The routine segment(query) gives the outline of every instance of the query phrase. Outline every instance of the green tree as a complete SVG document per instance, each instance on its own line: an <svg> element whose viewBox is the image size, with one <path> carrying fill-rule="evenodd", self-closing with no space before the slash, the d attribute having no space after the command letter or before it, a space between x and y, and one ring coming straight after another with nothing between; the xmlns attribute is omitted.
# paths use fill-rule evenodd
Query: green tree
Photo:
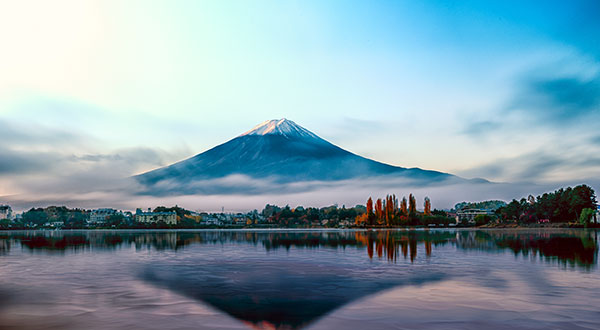
<svg viewBox="0 0 600 330"><path fill-rule="evenodd" d="M106 222L108 226L112 226L119 227L126 225L125 220L126 220L124 215L120 213L116 213L109 216L107 218Z"/></svg>
<svg viewBox="0 0 600 330"><path fill-rule="evenodd" d="M594 209L588 208L584 208L581 212L579 220L580 223L587 227L589 224L594 214Z"/></svg>
<svg viewBox="0 0 600 330"><path fill-rule="evenodd" d="M6 219L2 219L1 221L0 219L0 229L6 229L10 228L12 223L11 220Z"/></svg>
<svg viewBox="0 0 600 330"><path fill-rule="evenodd" d="M578 219L581 215L583 210L587 208L592 209L596 206L596 201L594 191L592 188L586 185L579 185L572 189L569 196L569 212L572 217L571 219Z"/></svg>
<svg viewBox="0 0 600 330"><path fill-rule="evenodd" d="M475 215L474 222L475 220L475 225L478 226L484 225L489 223L492 219L489 215L484 214L480 214L476 216Z"/></svg>

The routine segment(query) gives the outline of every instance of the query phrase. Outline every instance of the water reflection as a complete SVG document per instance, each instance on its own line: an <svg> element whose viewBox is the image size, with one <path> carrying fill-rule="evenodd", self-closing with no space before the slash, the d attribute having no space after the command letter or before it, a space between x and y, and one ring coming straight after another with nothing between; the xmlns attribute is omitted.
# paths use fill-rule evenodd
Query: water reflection
<svg viewBox="0 0 600 330"><path fill-rule="evenodd" d="M457 246L462 249L473 249L491 251L511 250L516 255L537 257L547 261L557 261L564 265L575 266L587 269L597 264L598 248L598 236L596 231L576 230L539 231L527 230L519 231L457 231Z"/></svg>
<svg viewBox="0 0 600 330"><path fill-rule="evenodd" d="M111 272L122 272L154 288L164 289L209 305L253 327L266 328L301 328L347 304L386 289L438 284L448 280L469 278L472 282L486 278L480 284L497 290L501 279L489 276L489 269L479 265L492 259L491 268L497 267L496 260L512 260L511 254L539 259L552 263L557 262L587 271L597 266L598 245L597 232L584 230L557 230L553 231L511 230L474 231L466 230L420 230L350 231L33 231L0 233L0 255L10 255L12 250L37 258L38 262L49 259L46 254L56 257L53 262L91 254L95 256L104 251L120 251L113 258L122 258L121 267L133 267L123 270L116 268ZM111 285L112 278L93 278L94 274L82 273L83 282L90 283L106 281L104 285ZM464 255L456 251L476 251L486 253L485 257L464 261ZM151 251L157 253L143 253L143 258L137 258L135 251ZM533 281L540 284L544 278L537 275ZM110 255L111 261L103 266L116 265ZM27 268L35 269L36 264L28 264ZM73 280L73 273L67 279Z"/></svg>
<svg viewBox="0 0 600 330"><path fill-rule="evenodd" d="M239 231L50 231L0 232L0 255L7 253L16 243L30 251L57 252L77 252L92 249L107 250L133 246L137 249L176 250L195 244L223 244L240 243L261 246L267 251L280 249L303 248L345 248L350 247L365 248L367 256L371 259L375 257L393 262L401 255L406 259L415 260L421 244L426 256L430 257L435 247L450 244L455 245L460 249L496 252L509 249L516 255L538 255L546 260L556 260L566 265L585 267L597 265L598 242L597 231L575 230L538 231L527 230L463 231L404 231L384 230L382 231L309 231L303 232Z"/></svg>

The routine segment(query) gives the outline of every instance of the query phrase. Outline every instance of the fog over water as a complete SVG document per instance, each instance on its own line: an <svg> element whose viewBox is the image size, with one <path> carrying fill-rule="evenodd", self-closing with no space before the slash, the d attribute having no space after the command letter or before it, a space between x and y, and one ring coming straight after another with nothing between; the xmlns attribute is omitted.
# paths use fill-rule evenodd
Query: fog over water
<svg viewBox="0 0 600 330"><path fill-rule="evenodd" d="M0 328L39 329L102 329L106 328L187 329L301 328L320 329L340 328L353 329L377 328L412 329L444 328L469 329L493 328L498 329L599 328L600 276L598 269L598 233L590 230L446 230L332 231L326 230L218 231L97 231L0 232Z"/></svg>

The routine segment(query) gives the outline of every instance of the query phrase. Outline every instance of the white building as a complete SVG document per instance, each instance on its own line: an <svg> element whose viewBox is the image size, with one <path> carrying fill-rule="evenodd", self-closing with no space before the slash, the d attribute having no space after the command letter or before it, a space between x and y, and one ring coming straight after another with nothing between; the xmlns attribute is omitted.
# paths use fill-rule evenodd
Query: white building
<svg viewBox="0 0 600 330"><path fill-rule="evenodd" d="M13 219L12 210L10 206L8 205L0 205L0 220L2 220L6 219L11 220Z"/></svg>
<svg viewBox="0 0 600 330"><path fill-rule="evenodd" d="M494 214L491 210L466 208L468 209L457 210L456 219L457 223L461 223L460 222L465 220L469 222L470 223L475 223L475 220L474 220L477 215L490 215L490 216Z"/></svg>
<svg viewBox="0 0 600 330"><path fill-rule="evenodd" d="M51 222L46 222L44 225L45 227L60 228L64 226L64 221L53 221Z"/></svg>
<svg viewBox="0 0 600 330"><path fill-rule="evenodd" d="M177 215L175 211L167 212L153 212L149 209L145 212L138 208L135 215L135 221L143 223L152 223L163 222L167 224L173 225L177 224Z"/></svg>
<svg viewBox="0 0 600 330"><path fill-rule="evenodd" d="M117 214L117 210L109 208L99 208L101 209L92 210L90 213L89 223L96 224L101 223L105 223L108 217L112 215Z"/></svg>
<svg viewBox="0 0 600 330"><path fill-rule="evenodd" d="M206 216L202 216L201 224L206 225L215 225L219 226L223 224L222 223L218 218L207 215Z"/></svg>

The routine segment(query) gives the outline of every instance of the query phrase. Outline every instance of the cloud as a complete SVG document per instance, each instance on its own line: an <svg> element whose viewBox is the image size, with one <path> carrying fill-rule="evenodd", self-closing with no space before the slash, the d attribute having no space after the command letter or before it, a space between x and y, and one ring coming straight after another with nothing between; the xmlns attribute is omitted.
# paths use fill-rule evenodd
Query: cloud
<svg viewBox="0 0 600 330"><path fill-rule="evenodd" d="M31 144L49 146L57 143L61 144L66 143L75 143L87 139L87 137L62 130L53 129L30 123L27 125L15 125L14 123L4 120L0 120L0 125L2 128L0 131L0 140L2 144L21 145L29 145Z"/></svg>
<svg viewBox="0 0 600 330"><path fill-rule="evenodd" d="M463 122L463 127L459 132L474 139L480 139L484 137L494 136L529 135L534 132L569 131L574 135L580 135L582 127L593 128L593 124L600 120L600 68L596 62L582 55L571 55L548 63L540 64L515 76L512 80L513 91L499 104L494 108L482 109L477 113L472 113ZM564 139L564 133L559 138Z"/></svg>
<svg viewBox="0 0 600 330"><path fill-rule="evenodd" d="M590 154L582 154L577 149L559 154L548 151L539 151L527 153L513 157L502 158L496 159L492 162L480 165L461 171L460 174L464 176L476 176L490 178L501 181L518 182L535 182L539 183L546 182L553 182L568 181L568 178L574 173L579 173L578 178L592 177L600 171L600 157Z"/></svg>
<svg viewBox="0 0 600 330"><path fill-rule="evenodd" d="M600 76L596 75L591 78L584 78L573 75L571 76L543 77L528 77L521 82L520 91L515 95L509 110L526 114L537 123L547 123L555 125L563 125L573 123L582 118L592 115L596 115L600 114Z"/></svg>
<svg viewBox="0 0 600 330"><path fill-rule="evenodd" d="M135 192L136 183L128 178L133 174L165 165L189 155L189 150L177 150L169 152L157 148L133 147L110 150L97 150L100 141L88 135L59 128L32 124L17 123L6 120L1 120L4 129L0 131L0 195L5 194L4 200L11 200L25 207L35 206L41 203L84 205L93 206L95 202L108 206L107 202L122 203L118 199L126 199ZM80 150L87 150L87 154L80 154Z"/></svg>
<svg viewBox="0 0 600 330"><path fill-rule="evenodd" d="M0 145L0 176L7 175L12 175L34 173L42 171L47 171L54 167L59 157L50 153L40 152L32 152L13 150Z"/></svg>
<svg viewBox="0 0 600 330"><path fill-rule="evenodd" d="M489 120L484 120L482 121L476 121L468 122L462 131L462 133L471 136L477 137L481 137L491 133L497 130L503 126L500 122Z"/></svg>
<svg viewBox="0 0 600 330"><path fill-rule="evenodd" d="M178 157L173 153L170 153L160 149L154 149L146 147L132 147L130 148L125 148L117 149L107 154L87 154L79 156L73 154L68 160L76 162L101 163L107 162L116 163L121 163L129 165L128 167L133 171L139 170L139 167L149 167L147 166L157 167L164 166ZM183 152L177 152L176 154L186 154L189 152L185 151Z"/></svg>
<svg viewBox="0 0 600 330"><path fill-rule="evenodd" d="M559 157L547 155L543 153L529 153L529 154L508 158L497 159L492 162L478 166L462 171L464 175L479 176L489 178L500 178L500 180L517 181L521 181L536 182L534 181L545 179L550 172L563 165L565 161Z"/></svg>

